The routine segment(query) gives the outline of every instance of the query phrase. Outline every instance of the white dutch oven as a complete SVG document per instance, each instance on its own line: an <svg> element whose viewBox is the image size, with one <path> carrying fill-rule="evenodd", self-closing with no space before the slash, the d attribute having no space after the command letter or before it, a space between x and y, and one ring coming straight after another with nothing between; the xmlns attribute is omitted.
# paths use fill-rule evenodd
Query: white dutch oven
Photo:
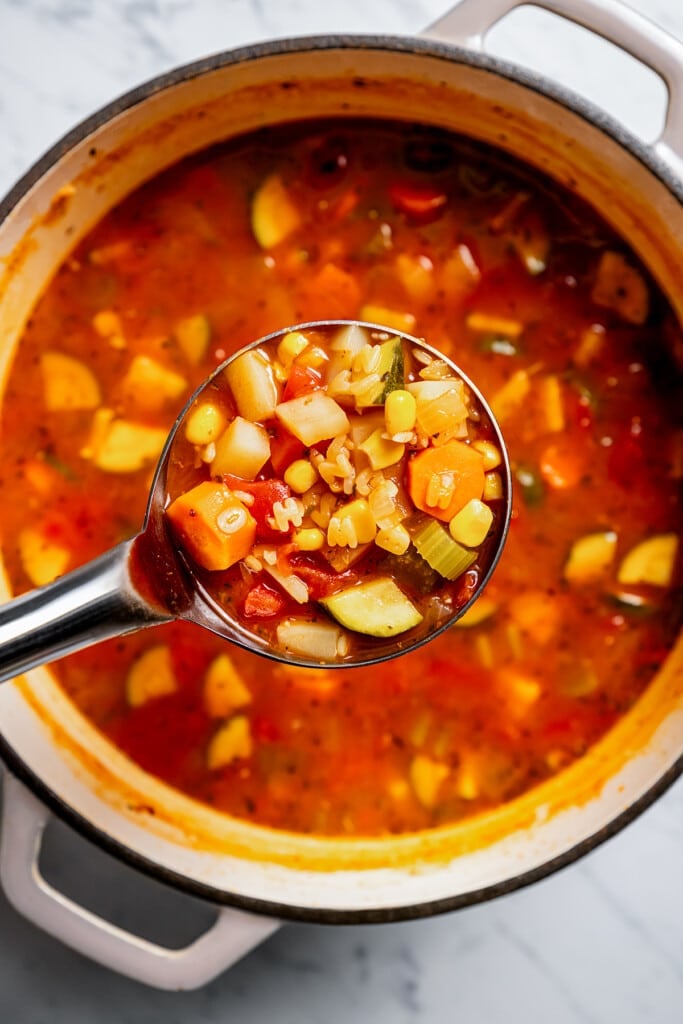
<svg viewBox="0 0 683 1024"><path fill-rule="evenodd" d="M465 824L393 839L339 841L282 834L226 818L168 789L127 761L79 715L44 669L0 691L1 752L6 763L0 873L7 896L20 912L82 953L134 978L162 988L192 988L207 982L273 931L283 919L335 922L398 920L453 909L521 886L566 864L620 828L675 779L683 767L683 642L633 711L578 764L499 811ZM614 0L538 0L536 4L592 29L659 72L670 89L664 134L652 147L644 147L596 109L543 80L483 54L486 31L522 0L465 0L419 39L354 37L303 39L248 48L214 57L166 75L123 97L74 130L30 171L0 206L0 356L5 369L32 306L64 255L113 204L145 180L192 151L263 124L327 114L386 116L441 125L488 141L519 154L586 197L630 241L681 314L683 299L679 286L683 254L683 46ZM42 832L52 812L138 869L218 905L217 923L184 951L168 951L115 928L58 894L40 876L37 861Z"/></svg>

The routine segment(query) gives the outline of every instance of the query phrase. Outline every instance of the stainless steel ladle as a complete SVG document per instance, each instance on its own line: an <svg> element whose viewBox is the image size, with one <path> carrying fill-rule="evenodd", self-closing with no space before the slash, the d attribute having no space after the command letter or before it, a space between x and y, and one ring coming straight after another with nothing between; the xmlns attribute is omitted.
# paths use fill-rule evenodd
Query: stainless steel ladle
<svg viewBox="0 0 683 1024"><path fill-rule="evenodd" d="M321 330L358 325L373 331L387 331L382 326L353 321L325 321L289 327L269 335L240 350L219 366L189 399L170 432L156 470L141 533L54 582L15 599L0 607L0 682L99 642L179 618L195 623L245 649L277 661L310 666L322 663L282 652L229 616L198 586L188 562L182 557L169 531L164 511L168 503L167 473L173 440L201 392L243 351L272 342L292 330ZM464 380L492 422L503 459L500 469L504 491L497 541L470 599L428 635L406 640L396 637L357 651L347 660L331 663L325 667L351 667L371 664L401 655L435 637L468 610L490 578L504 546L511 512L511 473L505 443L496 422L483 396L456 364L420 340L392 329L390 333L446 362L457 376Z"/></svg>

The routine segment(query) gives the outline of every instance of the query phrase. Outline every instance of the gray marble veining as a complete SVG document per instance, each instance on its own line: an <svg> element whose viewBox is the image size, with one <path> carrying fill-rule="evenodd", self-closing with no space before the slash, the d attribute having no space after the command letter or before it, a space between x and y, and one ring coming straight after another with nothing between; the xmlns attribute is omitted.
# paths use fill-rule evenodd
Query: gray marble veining
<svg viewBox="0 0 683 1024"><path fill-rule="evenodd" d="M457 914L409 924L337 929L290 925L220 979L196 993L173 995L147 990L86 961L28 925L0 898L0 1023L9 1024L210 1024L239 1020L240 1024L333 1024L367 1020L377 1024L537 1024L679 1024L683 1019L683 783L678 784L625 832L571 868L527 890ZM328 32L413 33L445 11L447 0L349 0L336 4L297 0L0 0L0 194L73 123L121 92L162 71L217 50L271 37ZM662 84L653 76L626 68L622 60L593 40L586 43L540 12L523 11L491 33L491 48L567 83L595 98L645 138L655 137L665 104ZM208 911L151 888L58 826L46 852L46 870L68 890L72 861L96 905L121 918L130 902L142 905L167 936L199 926ZM678 0L631 0L631 5L683 38L683 4Z"/></svg>

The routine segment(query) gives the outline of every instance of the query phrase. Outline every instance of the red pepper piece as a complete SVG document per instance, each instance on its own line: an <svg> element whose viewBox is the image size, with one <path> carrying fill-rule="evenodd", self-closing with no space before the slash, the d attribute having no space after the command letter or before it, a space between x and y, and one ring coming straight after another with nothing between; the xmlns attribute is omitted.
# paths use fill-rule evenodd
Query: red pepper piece
<svg viewBox="0 0 683 1024"><path fill-rule="evenodd" d="M282 532L273 529L267 521L272 515L272 509L275 501L284 501L291 496L290 488L282 480L274 479L259 481L245 481L240 478L229 474L224 474L223 480L231 490L244 492L253 495L255 501L249 507L249 511L256 522L256 537L263 540L283 540L284 536Z"/></svg>
<svg viewBox="0 0 683 1024"><path fill-rule="evenodd" d="M276 474L282 476L291 463L305 456L307 449L301 441L279 425L271 438L271 449L270 462Z"/></svg>
<svg viewBox="0 0 683 1024"><path fill-rule="evenodd" d="M251 588L247 594L244 603L243 612L246 617L267 618L278 614L282 611L285 602L282 596L264 584L260 583Z"/></svg>
<svg viewBox="0 0 683 1024"><path fill-rule="evenodd" d="M441 214L448 201L448 196L441 188L425 183L416 183L405 181L392 184L389 188L389 196L394 208L407 216L425 223L437 219Z"/></svg>

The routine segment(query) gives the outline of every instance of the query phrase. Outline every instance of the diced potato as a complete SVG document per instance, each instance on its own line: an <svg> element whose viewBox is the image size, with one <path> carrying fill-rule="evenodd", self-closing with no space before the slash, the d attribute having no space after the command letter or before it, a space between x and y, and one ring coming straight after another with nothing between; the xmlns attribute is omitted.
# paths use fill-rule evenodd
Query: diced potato
<svg viewBox="0 0 683 1024"><path fill-rule="evenodd" d="M254 195L251 212L251 223L254 236L259 245L264 249L273 248L298 229L301 223L301 216L297 207L292 200L279 175L272 174L262 182Z"/></svg>
<svg viewBox="0 0 683 1024"><path fill-rule="evenodd" d="M197 314L183 319L176 324L173 333L180 349L190 364L197 365L205 358L211 338L211 328L208 318L203 314Z"/></svg>
<svg viewBox="0 0 683 1024"><path fill-rule="evenodd" d="M410 781L418 801L428 810L432 809L436 804L441 786L450 773L447 765L436 761L425 755L419 754L412 759L409 770Z"/></svg>
<svg viewBox="0 0 683 1024"><path fill-rule="evenodd" d="M549 432L562 432L565 428L565 418L561 382L556 374L544 376L539 383L539 396L545 429Z"/></svg>
<svg viewBox="0 0 683 1024"><path fill-rule="evenodd" d="M637 325L645 323L649 310L649 293L647 285L641 273L634 267L630 265L622 254L614 251L605 251L601 255L592 292L592 299L598 305L610 308L626 321Z"/></svg>
<svg viewBox="0 0 683 1024"><path fill-rule="evenodd" d="M368 457L373 470L380 470L397 463L402 459L405 449L405 444L392 441L383 437L383 429L376 429L359 447Z"/></svg>
<svg viewBox="0 0 683 1024"><path fill-rule="evenodd" d="M534 678L523 671L511 666L505 666L496 673L503 698L512 716L519 719L526 715L541 697L542 689L540 683Z"/></svg>
<svg viewBox="0 0 683 1024"><path fill-rule="evenodd" d="M440 285L447 297L456 301L463 298L470 293L481 278L481 272L470 250L464 243L457 245L454 253L446 259L442 267Z"/></svg>
<svg viewBox="0 0 683 1024"><path fill-rule="evenodd" d="M368 332L363 328L357 325L350 325L340 329L330 344L330 359L327 366L326 374L328 381L332 381L336 375L345 370L350 370L355 356L371 342Z"/></svg>
<svg viewBox="0 0 683 1024"><path fill-rule="evenodd" d="M117 473L126 473L140 470L160 456L167 439L167 431L120 419L110 421L99 446L93 450L93 461L98 468L106 472Z"/></svg>
<svg viewBox="0 0 683 1024"><path fill-rule="evenodd" d="M242 502L223 484L206 481L177 497L166 510L166 514L186 551L193 560L203 567L211 571L225 570L248 555L253 548L256 531L256 522Z"/></svg>
<svg viewBox="0 0 683 1024"><path fill-rule="evenodd" d="M260 425L238 416L230 424L225 431L216 442L216 454L211 463L211 472L215 476L231 473L245 480L253 481L270 457L270 441L267 431Z"/></svg>
<svg viewBox="0 0 683 1024"><path fill-rule="evenodd" d="M678 537L673 533L653 536L638 544L628 552L620 564L617 577L620 584L633 585L641 584L664 587L668 587L672 581L678 546Z"/></svg>
<svg viewBox="0 0 683 1024"><path fill-rule="evenodd" d="M63 545L48 540L40 530L27 527L20 532L18 539L19 552L22 565L26 573L34 585L41 586L48 584L64 573L71 559L71 551Z"/></svg>
<svg viewBox="0 0 683 1024"><path fill-rule="evenodd" d="M41 356L41 368L43 379L44 399L45 407L49 412L60 411L88 410L97 408L101 402L101 393L98 381L92 371L80 360L60 352L48 351Z"/></svg>
<svg viewBox="0 0 683 1024"><path fill-rule="evenodd" d="M558 601L549 599L545 591L540 589L520 592L510 599L507 610L512 621L520 632L542 646L548 644L555 636L562 623L562 609ZM518 634L517 645L520 649L515 652L517 657L523 657L523 637Z"/></svg>
<svg viewBox="0 0 683 1024"><path fill-rule="evenodd" d="M218 729L210 741L207 751L207 767L212 771L225 767L236 761L249 758L252 754L253 746L250 723L246 716L238 715L231 719Z"/></svg>
<svg viewBox="0 0 683 1024"><path fill-rule="evenodd" d="M395 264L397 276L406 292L412 300L423 303L428 303L433 299L436 292L436 285L432 261L424 255L410 255L402 252L396 258Z"/></svg>
<svg viewBox="0 0 683 1024"><path fill-rule="evenodd" d="M138 708L150 700L173 694L178 687L172 663L171 650L167 644L152 646L142 653L133 663L129 671L126 683L126 697L130 706Z"/></svg>
<svg viewBox="0 0 683 1024"><path fill-rule="evenodd" d="M157 361L145 355L135 355L122 382L123 392L138 408L153 411L160 409L167 401L175 401L181 397L188 387L188 382L183 376L165 367Z"/></svg>
<svg viewBox="0 0 683 1024"><path fill-rule="evenodd" d="M211 717L226 718L234 711L249 704L252 699L251 693L242 679L229 655L224 653L216 657L209 666L204 679L203 692L203 700L205 709Z"/></svg>
<svg viewBox="0 0 683 1024"><path fill-rule="evenodd" d="M416 323L416 317L411 313L387 308L383 306L372 304L366 304L361 308L360 319L375 324L379 324L401 332L410 333L414 330Z"/></svg>
<svg viewBox="0 0 683 1024"><path fill-rule="evenodd" d="M346 414L336 401L321 391L315 391L280 404L274 410L276 416L286 429L305 445L309 447L327 439L344 434L349 430L349 421Z"/></svg>
<svg viewBox="0 0 683 1024"><path fill-rule="evenodd" d="M564 568L564 576L569 582L582 584L587 583L600 579L608 572L612 565L616 554L617 534L612 531L600 531L580 537L572 544L567 561Z"/></svg>
<svg viewBox="0 0 683 1024"><path fill-rule="evenodd" d="M479 333L500 335L514 340L520 336L524 326L522 322L509 318L482 312L471 312L466 318L465 324L469 329Z"/></svg>
<svg viewBox="0 0 683 1024"><path fill-rule="evenodd" d="M277 625L277 645L285 652L329 663L348 652L348 640L342 630L330 623L314 622L304 619L289 618Z"/></svg>
<svg viewBox="0 0 683 1024"><path fill-rule="evenodd" d="M517 370L491 398L489 402L492 412L500 424L513 415L522 407L530 392L531 386L529 376L526 370Z"/></svg>
<svg viewBox="0 0 683 1024"><path fill-rule="evenodd" d="M224 372L236 403L239 414L247 420L258 421L272 418L279 398L278 388L269 358L265 353L256 348L243 353L226 367Z"/></svg>

